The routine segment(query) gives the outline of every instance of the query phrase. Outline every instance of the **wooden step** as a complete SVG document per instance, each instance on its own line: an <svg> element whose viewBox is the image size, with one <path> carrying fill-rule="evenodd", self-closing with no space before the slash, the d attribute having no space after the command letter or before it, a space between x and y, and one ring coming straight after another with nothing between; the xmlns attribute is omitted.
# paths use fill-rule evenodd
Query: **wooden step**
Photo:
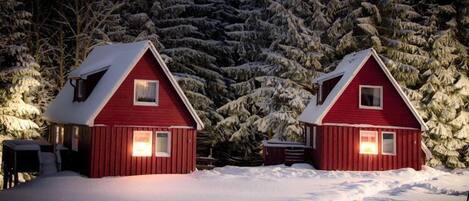
<svg viewBox="0 0 469 201"><path fill-rule="evenodd" d="M305 161L304 157L305 155L304 151L306 151L302 148L288 148L286 149L285 150L285 163L286 165L290 165L294 163L300 163Z"/></svg>

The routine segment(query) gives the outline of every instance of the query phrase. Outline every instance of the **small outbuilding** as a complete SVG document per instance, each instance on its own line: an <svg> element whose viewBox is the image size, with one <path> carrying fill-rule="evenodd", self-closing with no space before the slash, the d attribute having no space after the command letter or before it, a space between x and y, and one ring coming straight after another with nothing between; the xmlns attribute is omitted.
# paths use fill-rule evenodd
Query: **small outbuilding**
<svg viewBox="0 0 469 201"><path fill-rule="evenodd" d="M385 170L409 167L417 170L421 169L423 158L431 155L422 142L422 132L428 129L425 123L390 72L374 49L368 49L346 55L334 71L320 76L314 80L318 87L317 94L312 99L298 119L304 124L305 141L304 148L304 161L310 161L317 169L328 170L352 170L363 171ZM268 154L275 152L273 146L266 145L264 149L267 153L265 161L272 161ZM286 145L285 150L292 149Z"/></svg>
<svg viewBox="0 0 469 201"><path fill-rule="evenodd" d="M71 167L90 177L117 176L151 174L189 173L195 169L196 143L196 131L203 129L204 125L198 116L152 43L148 40L134 43L103 45L94 48L80 66L69 74L69 80L48 107L44 117L52 123L50 129L50 141L55 144L62 145L70 150L70 154L65 156Z"/></svg>

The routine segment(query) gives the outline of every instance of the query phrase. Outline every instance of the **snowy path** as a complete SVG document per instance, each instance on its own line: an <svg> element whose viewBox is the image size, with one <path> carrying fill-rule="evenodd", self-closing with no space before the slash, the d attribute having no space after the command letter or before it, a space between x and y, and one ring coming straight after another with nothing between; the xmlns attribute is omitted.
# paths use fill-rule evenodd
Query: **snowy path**
<svg viewBox="0 0 469 201"><path fill-rule="evenodd" d="M274 201L333 200L364 200L368 201L381 200L456 200L465 201L466 197L465 193L469 190L469 169L450 172L426 168L422 171L415 171L411 169L404 169L380 172L321 171L312 169L306 165L296 165L292 167L278 166L256 167L236 167L230 166L208 171L199 171L189 175L155 175L124 177L111 177L99 179L90 179L79 176L71 172L63 172L54 176L41 178L8 191L0 192L0 201L30 200L47 201L100 201L104 200L123 201L145 200L178 201L188 200L201 201L215 201L224 200L229 201L270 200Z"/></svg>

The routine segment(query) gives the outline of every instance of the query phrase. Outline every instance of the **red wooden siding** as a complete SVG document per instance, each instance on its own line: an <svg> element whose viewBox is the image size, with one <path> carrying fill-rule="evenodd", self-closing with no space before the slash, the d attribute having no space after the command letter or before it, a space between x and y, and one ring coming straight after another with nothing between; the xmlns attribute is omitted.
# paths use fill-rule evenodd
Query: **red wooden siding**
<svg viewBox="0 0 469 201"><path fill-rule="evenodd" d="M144 127L121 127L101 126L92 128L92 135L91 168L90 177L94 178L108 176L122 176L146 174L151 174L188 173L195 170L195 151L196 133L195 129L179 128L168 128L160 127L156 128ZM133 130L171 131L171 157L155 157L155 133L153 136L152 157L133 157L132 153Z"/></svg>
<svg viewBox="0 0 469 201"><path fill-rule="evenodd" d="M421 130L395 129L365 128L334 126L321 126L323 131L319 142L323 145L320 149L321 156L318 161L314 162L318 159L313 158L313 164L319 163L319 169L328 170L355 170L364 171L385 170L409 167L420 171L422 165L420 148L421 134ZM359 134L360 130L373 130L378 131L378 155L359 154ZM396 133L396 155L382 155L382 131L390 131Z"/></svg>
<svg viewBox="0 0 469 201"><path fill-rule="evenodd" d="M321 88L322 98L321 103L324 102L324 101L335 86L340 80L342 77L343 76L338 76L325 81L323 81Z"/></svg>
<svg viewBox="0 0 469 201"><path fill-rule="evenodd" d="M147 51L133 69L127 76L118 89L97 116L94 123L96 124L117 125L162 126L189 126L196 127L196 124L192 117L168 79L150 51ZM134 90L134 79L159 80L159 106L133 106Z"/></svg>
<svg viewBox="0 0 469 201"><path fill-rule="evenodd" d="M420 125L419 123L393 86L375 60L372 56L365 64L341 95L323 119L323 123L335 123L358 124L368 124L386 126L395 126L416 128L420 129ZM383 110L365 109L359 109L359 85L376 85L383 86Z"/></svg>

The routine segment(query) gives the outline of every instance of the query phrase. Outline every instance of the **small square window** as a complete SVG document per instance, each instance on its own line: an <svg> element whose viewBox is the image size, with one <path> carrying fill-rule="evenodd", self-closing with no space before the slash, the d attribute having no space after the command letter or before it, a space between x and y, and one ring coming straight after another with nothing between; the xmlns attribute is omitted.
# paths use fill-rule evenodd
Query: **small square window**
<svg viewBox="0 0 469 201"><path fill-rule="evenodd" d="M133 139L132 156L140 156L147 157L152 155L152 131L134 131L133 134Z"/></svg>
<svg viewBox="0 0 469 201"><path fill-rule="evenodd" d="M382 95L382 87L380 86L360 86L360 108L367 109L382 109L382 100L383 102Z"/></svg>
<svg viewBox="0 0 469 201"><path fill-rule="evenodd" d="M378 131L367 131L361 130L360 133L360 151L359 149L360 154L378 154L377 132Z"/></svg>
<svg viewBox="0 0 469 201"><path fill-rule="evenodd" d="M165 157L169 157L171 153L171 136L169 132L157 132L156 135L156 156Z"/></svg>
<svg viewBox="0 0 469 201"><path fill-rule="evenodd" d="M385 155L394 155L395 153L395 133L391 132L383 132L382 135L382 153Z"/></svg>
<svg viewBox="0 0 469 201"><path fill-rule="evenodd" d="M154 105L152 106L158 105L158 81L154 80L134 80L134 105Z"/></svg>

